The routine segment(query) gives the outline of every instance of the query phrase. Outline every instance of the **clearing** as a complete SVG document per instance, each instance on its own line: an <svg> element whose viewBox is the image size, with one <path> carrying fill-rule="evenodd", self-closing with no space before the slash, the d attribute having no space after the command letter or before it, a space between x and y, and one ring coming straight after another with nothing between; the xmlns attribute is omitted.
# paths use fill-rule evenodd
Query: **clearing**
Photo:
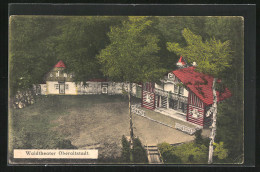
<svg viewBox="0 0 260 172"><path fill-rule="evenodd" d="M69 139L73 145L77 146L78 149L95 148L99 149L99 157L108 158L114 158L119 156L121 152L121 141L122 135L129 136L129 124L128 103L128 99L122 96L96 95L61 96L61 95L52 96L39 96L36 103L23 109L11 109L9 117L9 126L10 144L9 148L13 146L15 148L19 147L18 142L19 140L26 139L29 145L33 148L37 148L42 149L51 147L57 138ZM143 144L152 145L163 142L167 142L171 144L190 141L194 139L194 137L183 133L177 130L173 129L134 114L133 113L134 134L139 137ZM134 103L137 103L141 100L135 100Z"/></svg>

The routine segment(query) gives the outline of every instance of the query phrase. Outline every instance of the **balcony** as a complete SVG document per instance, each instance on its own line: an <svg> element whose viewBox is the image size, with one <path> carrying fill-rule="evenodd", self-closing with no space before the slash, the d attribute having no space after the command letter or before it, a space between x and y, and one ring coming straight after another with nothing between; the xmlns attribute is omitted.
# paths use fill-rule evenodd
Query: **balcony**
<svg viewBox="0 0 260 172"><path fill-rule="evenodd" d="M179 100L181 102L188 103L188 97L183 96L179 94L174 93L167 91L162 90L155 88L155 94L166 97L176 100Z"/></svg>

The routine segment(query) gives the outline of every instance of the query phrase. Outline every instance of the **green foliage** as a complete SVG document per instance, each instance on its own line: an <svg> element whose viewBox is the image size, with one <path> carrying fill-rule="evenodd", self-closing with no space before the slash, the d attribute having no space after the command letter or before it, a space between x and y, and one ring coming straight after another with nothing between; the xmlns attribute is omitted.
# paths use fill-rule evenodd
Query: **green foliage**
<svg viewBox="0 0 260 172"><path fill-rule="evenodd" d="M208 149L205 145L201 144L196 144L192 142L191 143L187 143L177 146L173 146L167 143L163 143L158 145L158 147L162 155L163 159L165 163L203 163L207 162Z"/></svg>
<svg viewBox="0 0 260 172"><path fill-rule="evenodd" d="M207 35L207 37L214 37L219 40L224 41L230 40L230 44L231 50L230 58L232 59L231 65L232 66L222 73L221 78L223 84L229 88L233 95L232 97L226 100L218 105L218 112L217 131L216 142L224 141L225 146L228 150L228 157L220 162L225 162L239 163L243 162L243 145L244 141L243 137L244 130L243 125L244 117L243 119L244 103L244 82L243 78L244 66L243 64L244 60L244 36L243 25L244 21L242 17L210 17L206 18L204 31ZM221 91L221 85L220 88Z"/></svg>
<svg viewBox="0 0 260 172"><path fill-rule="evenodd" d="M130 144L127 140L125 136L123 134L122 138L121 143L122 141L122 150L121 157L121 161L124 163L130 162Z"/></svg>
<svg viewBox="0 0 260 172"><path fill-rule="evenodd" d="M104 75L116 81L141 82L155 81L159 79L165 71L164 69L160 67L160 59L157 55L160 48L157 44L159 40L157 36L153 34L150 30L152 26L152 21L147 19L146 17L129 17L129 21L123 21L122 26L117 26L111 27L110 31L108 34L110 40L110 44L103 49L97 57L102 65L102 70Z"/></svg>
<svg viewBox="0 0 260 172"><path fill-rule="evenodd" d="M61 34L56 37L58 43L57 50L58 57L63 60L67 66L67 70L75 74L74 80L79 82L84 81L95 78L102 78L103 76L100 70L101 67L98 61L95 57L99 52L102 49L107 45L109 40L107 36L110 26L116 25L124 19L124 17L111 17L89 16L83 16L81 17L72 17L66 18L66 23L59 27Z"/></svg>
<svg viewBox="0 0 260 172"><path fill-rule="evenodd" d="M55 29L60 22L59 22L58 18L50 18L43 16L11 16L10 18L9 53L9 60L10 82L10 92L12 96L19 90L30 88L33 84L42 82L44 76L50 69L56 61L56 57L54 49L55 42L53 42L53 37L56 33Z"/></svg>
<svg viewBox="0 0 260 172"><path fill-rule="evenodd" d="M186 41L187 45L186 47L182 48L179 43L173 43L167 42L168 50L176 53L176 54L184 56L188 63L191 63L195 61L198 65L196 68L197 71L204 73L209 74L215 77L217 77L224 71L231 66L230 63L232 59L230 57L231 50L230 49L230 41L226 41L222 43L220 40L216 40L214 37L209 40L203 41L202 37L191 32L189 29L185 28L182 33L182 34Z"/></svg>
<svg viewBox="0 0 260 172"><path fill-rule="evenodd" d="M77 147L73 145L72 144L70 140L67 140L66 139L62 140L58 141L58 142L56 146L58 149L77 149Z"/></svg>
<svg viewBox="0 0 260 172"><path fill-rule="evenodd" d="M224 142L221 142L217 143L213 143L214 147L215 145L214 152L214 156L216 156L220 159L223 159L227 158L228 154L228 150L224 148Z"/></svg>
<svg viewBox="0 0 260 172"><path fill-rule="evenodd" d="M147 156L146 151L142 145L142 144L139 138L135 138L133 141L133 151L132 149L133 155L133 162L136 163L147 163L148 161L148 160Z"/></svg>
<svg viewBox="0 0 260 172"><path fill-rule="evenodd" d="M195 143L198 144L198 145L203 143L203 139L201 134L202 132L202 130L197 130L194 135L195 135Z"/></svg>
<svg viewBox="0 0 260 172"><path fill-rule="evenodd" d="M182 163L181 158L176 155L174 151L175 151L175 147L170 145L170 144L165 142L163 143L162 143L158 145L158 149L159 149L162 156L162 158L164 163Z"/></svg>
<svg viewBox="0 0 260 172"><path fill-rule="evenodd" d="M147 156L146 151L142 145L142 144L139 138L134 138L133 143L133 148L131 151L130 147L130 143L129 142L123 134L122 139L122 149L121 158L121 162L126 163L130 163L131 161L130 158L130 152L132 151L133 160L132 162L135 163L147 163L148 161L148 160Z"/></svg>

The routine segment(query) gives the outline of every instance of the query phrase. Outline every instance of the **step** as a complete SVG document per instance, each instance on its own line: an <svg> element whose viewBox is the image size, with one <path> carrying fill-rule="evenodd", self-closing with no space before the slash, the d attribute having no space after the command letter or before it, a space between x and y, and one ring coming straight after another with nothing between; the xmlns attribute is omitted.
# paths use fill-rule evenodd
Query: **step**
<svg viewBox="0 0 260 172"><path fill-rule="evenodd" d="M159 157L159 153L149 153L149 155L158 155Z"/></svg>

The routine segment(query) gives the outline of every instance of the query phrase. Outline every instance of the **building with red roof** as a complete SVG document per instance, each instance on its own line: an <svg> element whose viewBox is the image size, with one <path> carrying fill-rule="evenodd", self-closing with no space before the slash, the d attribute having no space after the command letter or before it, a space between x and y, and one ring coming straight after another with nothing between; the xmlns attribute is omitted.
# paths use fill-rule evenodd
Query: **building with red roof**
<svg viewBox="0 0 260 172"><path fill-rule="evenodd" d="M66 67L62 60L60 60L54 67L62 68L66 68Z"/></svg>
<svg viewBox="0 0 260 172"><path fill-rule="evenodd" d="M125 83L113 82L106 79L98 78L94 78L87 80L89 81L81 82L77 82L77 84L74 80L74 76L75 77L73 72L70 73L66 71L66 67L65 63L61 60L60 59L53 67L45 76L44 80L45 80L46 84L38 84L37 87L37 94L41 94L46 95L50 94L55 95L73 95L96 94L108 94L112 95L117 94L122 94L123 90L127 90L129 86ZM142 86L139 84L133 84L135 88L133 88L133 94L137 97L141 98L141 90Z"/></svg>
<svg viewBox="0 0 260 172"><path fill-rule="evenodd" d="M142 101L142 107L153 110L159 109L162 111L168 110L169 113L175 111L176 111L184 117L186 118L186 121L202 126L210 125L212 116L206 116L207 111L213 103L213 90L212 92L213 77L196 71L196 66L188 66L182 56L181 56L179 60L176 65L180 68L179 69L169 72L167 76L162 80L162 84L151 83L147 83L143 84ZM230 97L231 93L227 87L221 92L217 91L217 101L219 102ZM217 82L221 82L220 80Z"/></svg>

